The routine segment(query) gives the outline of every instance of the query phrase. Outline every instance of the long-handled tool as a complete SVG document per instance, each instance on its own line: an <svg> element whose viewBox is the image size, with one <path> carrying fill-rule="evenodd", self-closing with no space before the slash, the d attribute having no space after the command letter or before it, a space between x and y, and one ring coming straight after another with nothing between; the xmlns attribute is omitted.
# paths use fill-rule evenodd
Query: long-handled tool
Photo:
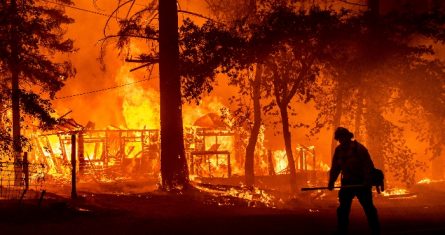
<svg viewBox="0 0 445 235"><path fill-rule="evenodd" d="M320 190L325 190L330 188L328 187L307 187L305 188L301 188L301 191L305 191ZM343 186L338 186L332 188L334 189L351 188L356 188L365 187L364 185L347 185Z"/></svg>

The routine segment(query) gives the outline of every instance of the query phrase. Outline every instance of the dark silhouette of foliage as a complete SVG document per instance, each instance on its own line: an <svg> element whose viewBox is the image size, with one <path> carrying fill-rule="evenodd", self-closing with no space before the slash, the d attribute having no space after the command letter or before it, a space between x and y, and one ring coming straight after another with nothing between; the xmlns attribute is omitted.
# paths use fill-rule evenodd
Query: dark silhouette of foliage
<svg viewBox="0 0 445 235"><path fill-rule="evenodd" d="M237 24L230 28L219 28L212 21L201 27L190 25L184 32L192 38L187 45L192 54L212 55L216 53L221 52L218 58L223 58L216 61L215 66L220 72L228 74L233 84L241 86L246 85L240 77L246 75L246 71L255 63L264 66L264 86L269 88L266 95L274 98L273 102L264 109L269 109L275 106L279 108L283 125L290 172L292 176L291 186L295 191L296 183L295 165L293 161L289 127L288 107L295 94L302 103L311 100L316 77L319 71L330 58L335 51L334 43L336 31L343 13L338 14L333 11L313 8L308 11L302 10L297 11L286 5L279 5L260 12L261 17L259 21L245 24ZM206 38L197 42L195 38ZM247 90L242 90L244 94L248 94ZM204 80L211 84L212 80Z"/></svg>
<svg viewBox="0 0 445 235"><path fill-rule="evenodd" d="M56 60L55 55L61 53L69 53L74 51L72 40L63 38L65 31L63 26L74 22L66 15L62 7L42 1L36 0L23 1L9 0L11 1L0 1L0 63L2 91L2 113L2 134L12 133L12 136L2 136L6 141L1 144L9 145L12 138L15 152L20 152L22 147L20 132L20 122L21 118L20 110L29 117L36 117L40 122L41 126L49 126L55 123L55 119L51 117L52 110L48 99L54 98L56 92L62 88L66 79L73 77L75 72L69 61ZM72 4L71 0L56 0L63 4ZM12 109L12 119L4 112L8 109Z"/></svg>
<svg viewBox="0 0 445 235"><path fill-rule="evenodd" d="M325 77L332 80L333 88L326 89L324 94L331 94L328 99L317 99L322 116L319 120L318 127L322 127L326 123L330 123L334 126L345 125L355 125L355 135L365 139L361 134L366 134L367 143L372 155L376 160L377 167L384 167L398 180L407 184L412 184L417 171L422 170L424 165L414 159L414 154L408 147L404 138L403 129L395 120L387 117L389 113L402 113L407 127L407 119L418 117L419 113L413 113L412 110L429 110L426 112L437 114L436 118L430 118L430 127L437 127L428 134L437 136L437 131L439 116L443 117L441 109L443 82L441 78L444 72L442 63L434 58L433 42L441 42L443 38L443 17L438 13L413 14L409 12L399 11L375 18L370 11L348 19L352 28L349 41L343 51L343 59L334 64L333 76ZM332 100L336 105L332 107ZM437 108L432 111L431 106Z"/></svg>

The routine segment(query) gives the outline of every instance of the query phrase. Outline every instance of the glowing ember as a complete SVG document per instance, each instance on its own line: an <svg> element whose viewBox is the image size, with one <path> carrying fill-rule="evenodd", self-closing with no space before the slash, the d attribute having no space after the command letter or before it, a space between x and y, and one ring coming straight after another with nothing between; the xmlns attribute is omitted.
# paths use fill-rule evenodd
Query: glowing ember
<svg viewBox="0 0 445 235"><path fill-rule="evenodd" d="M416 183L420 184L429 184L433 181L432 180L428 178L424 178L422 179Z"/></svg>
<svg viewBox="0 0 445 235"><path fill-rule="evenodd" d="M204 187L197 185L196 187L203 191L208 192L213 194L213 195L226 197L228 196L237 198L242 199L248 201L248 206L253 207L264 206L272 208L276 208L276 198L273 196L258 188L249 189L245 188L230 187L227 189L212 189ZM223 206L231 205L230 203L218 202L218 205Z"/></svg>
<svg viewBox="0 0 445 235"><path fill-rule="evenodd" d="M383 196L400 195L404 195L409 193L407 189L399 188L395 188L387 190L383 192L382 191Z"/></svg>
<svg viewBox="0 0 445 235"><path fill-rule="evenodd" d="M382 192L382 196L390 198L395 198L393 199L399 198L408 199L412 199L417 197L417 195L409 192L407 189L401 188L393 188L391 189L386 189L384 190L386 191Z"/></svg>

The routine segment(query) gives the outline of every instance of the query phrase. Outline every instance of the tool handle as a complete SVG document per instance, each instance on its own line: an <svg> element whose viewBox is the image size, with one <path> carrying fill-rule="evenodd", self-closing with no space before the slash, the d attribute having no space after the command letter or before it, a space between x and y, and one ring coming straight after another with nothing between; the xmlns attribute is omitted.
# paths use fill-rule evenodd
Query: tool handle
<svg viewBox="0 0 445 235"><path fill-rule="evenodd" d="M325 190L330 188L328 187L308 187L304 188L301 188L301 191L305 191L320 190ZM364 187L364 185L347 185L343 186L339 186L333 187L334 189L349 188L355 188Z"/></svg>

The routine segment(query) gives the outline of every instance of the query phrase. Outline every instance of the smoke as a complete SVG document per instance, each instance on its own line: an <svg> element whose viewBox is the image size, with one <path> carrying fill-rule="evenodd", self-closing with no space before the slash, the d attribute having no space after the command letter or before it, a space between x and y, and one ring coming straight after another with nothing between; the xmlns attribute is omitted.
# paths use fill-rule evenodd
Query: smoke
<svg viewBox="0 0 445 235"><path fill-rule="evenodd" d="M100 44L99 40L103 38L103 32L104 26L108 18L103 14L109 14L111 6L106 8L99 5L95 6L91 0L79 0L74 3L76 8L91 10L90 12L66 7L66 13L76 21L68 27L66 36L73 39L76 47L78 51L70 55L69 58L73 64L77 71L76 77L67 81L65 86L55 97L67 97L62 99L55 99L54 106L60 116L71 110L73 111L68 117L74 119L81 124L85 124L89 121L95 122L97 127L104 127L108 125L120 125L123 121L123 115L116 111L116 107L121 106L122 100L117 89L111 89L99 92L76 96L76 95L119 85L115 78L119 69L123 63L123 59L112 46L108 47L105 62L106 68L104 71L101 64L98 59L100 56ZM91 13L96 12L101 14L97 14Z"/></svg>
<svg viewBox="0 0 445 235"><path fill-rule="evenodd" d="M111 125L124 128L159 128L159 114L158 73L157 66L154 67L150 77L149 68L141 69L130 73L130 69L139 66L136 64L124 63L126 52L119 53L112 42L105 48L105 54L102 65L98 59L101 55L101 41L108 17L104 16L111 13L116 6L116 2L108 0L75 0L76 7L90 11L85 11L66 7L66 13L74 19L75 23L67 27L67 37L72 38L78 51L68 56L77 71L76 77L67 81L65 86L56 96L64 99L57 99L52 103L60 116L72 110L67 117L72 118L84 125L90 121L95 123L97 129L104 129ZM208 112L216 112L222 107L229 107L228 98L238 92L236 88L228 86L226 79L218 79L218 83L209 97L205 97L200 105L184 105L184 125L190 125L198 118ZM292 141L295 148L299 143L306 146L315 145L317 158L330 163L330 143L333 130L325 128L314 138L308 138L309 128L292 128ZM276 125L267 125L265 133L265 147L274 150L284 149L283 139L279 131L282 127L278 117L266 117L266 123L277 121ZM298 104L292 103L298 115L291 117L293 123L305 123L312 124L315 120L317 112L312 103L306 104ZM209 15L204 1L182 0L179 5L180 9L205 15ZM421 154L424 148L415 138L413 133L406 134L408 142L423 160L429 158ZM117 26L115 19L111 19L111 24L105 30L109 32L116 32ZM204 21L203 19L185 14L180 14L179 19L190 17L197 21Z"/></svg>
<svg viewBox="0 0 445 235"><path fill-rule="evenodd" d="M77 71L76 77L67 81L65 87L55 96L63 99L56 99L53 103L58 114L62 115L72 110L68 117L84 125L90 121L95 123L97 129L103 129L112 126L126 128L145 128L150 129L159 127L158 84L158 71L156 65L152 71L150 80L138 83L133 82L148 79L149 69L139 69L135 72L129 72L130 69L138 66L138 64L125 63L125 52L119 53L112 41L105 48L105 54L102 64L98 59L101 55L101 40L104 36L104 27L108 19L105 15L109 15L117 5L115 1L105 1L77 0L74 7L89 10L87 11L66 7L66 13L75 20L75 23L68 26L66 37L72 38L78 51L68 56ZM238 92L237 88L227 85L228 80L221 78L218 82L210 96L204 98L200 105L185 104L183 108L185 125L192 125L195 120L208 112L218 112L220 108L231 106L227 99ZM284 145L280 133L275 130L281 130L281 124L277 123L275 127L269 125L266 129L266 147L275 150L282 149ZM200 2L188 0L183 0L179 5L182 10L208 15L209 13L204 1ZM299 105L298 110L305 110L294 117L294 122L310 122L315 119L316 111L309 105ZM307 129L294 129L292 134L295 147L297 143L309 146L315 141L306 139ZM330 134L326 134L327 138L323 138L318 141L321 150L319 155L324 155L325 160L329 159L328 146ZM116 32L117 28L116 19L111 19L109 26L105 31L109 33ZM188 17L203 23L204 19L186 14L179 14L179 20Z"/></svg>

